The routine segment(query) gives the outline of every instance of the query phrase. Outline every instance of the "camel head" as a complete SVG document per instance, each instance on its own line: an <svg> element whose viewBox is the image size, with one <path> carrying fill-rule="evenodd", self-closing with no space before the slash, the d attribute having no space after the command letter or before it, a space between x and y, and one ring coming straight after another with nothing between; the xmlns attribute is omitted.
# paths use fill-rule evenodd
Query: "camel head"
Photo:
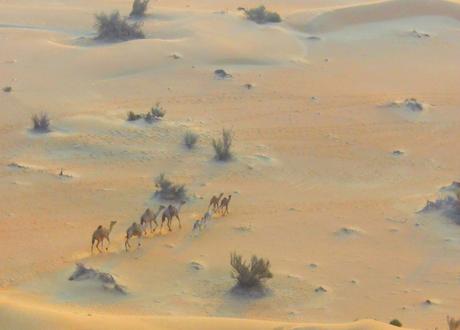
<svg viewBox="0 0 460 330"><path fill-rule="evenodd" d="M185 200L181 200L180 203L181 206L187 203L186 202Z"/></svg>
<svg viewBox="0 0 460 330"><path fill-rule="evenodd" d="M114 226L117 222L118 221L111 221L110 226Z"/></svg>
<svg viewBox="0 0 460 330"><path fill-rule="evenodd" d="M164 205L160 205L159 207L159 211L160 211L166 208Z"/></svg>
<svg viewBox="0 0 460 330"><path fill-rule="evenodd" d="M218 200L219 198L219 200L223 197L224 193L220 193Z"/></svg>

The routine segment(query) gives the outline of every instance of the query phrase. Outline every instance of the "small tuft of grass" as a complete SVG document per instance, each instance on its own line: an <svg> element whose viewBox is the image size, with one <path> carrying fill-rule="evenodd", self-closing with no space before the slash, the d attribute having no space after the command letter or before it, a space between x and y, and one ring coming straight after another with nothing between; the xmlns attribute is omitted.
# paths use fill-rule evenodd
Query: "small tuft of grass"
<svg viewBox="0 0 460 330"><path fill-rule="evenodd" d="M278 23L281 22L281 18L279 14L275 12L271 12L266 9L265 6L261 5L261 6L247 10L243 8L239 10L243 10L245 14L247 19L255 22L258 24L274 23Z"/></svg>
<svg viewBox="0 0 460 330"><path fill-rule="evenodd" d="M144 117L140 114L137 114L132 111L129 111L127 115L127 121L136 121L141 119Z"/></svg>
<svg viewBox="0 0 460 330"><path fill-rule="evenodd" d="M249 262L243 261L242 256L235 253L231 253L230 263L233 269L232 276L237 282L237 287L245 289L261 288L267 279L273 278L273 275L270 270L270 264L269 260L265 260L254 255Z"/></svg>
<svg viewBox="0 0 460 330"><path fill-rule="evenodd" d="M4 91L2 92L8 93L12 92L12 87L10 86L5 86L2 90Z"/></svg>
<svg viewBox="0 0 460 330"><path fill-rule="evenodd" d="M397 327L402 327L402 323L397 319L394 319L390 321L389 324L390 324Z"/></svg>
<svg viewBox="0 0 460 330"><path fill-rule="evenodd" d="M94 15L96 20L95 26L97 33L96 40L113 41L126 41L136 39L144 39L145 36L141 29L141 25L139 22L129 23L127 19L120 16L119 11L115 11L110 14L102 13Z"/></svg>
<svg viewBox="0 0 460 330"><path fill-rule="evenodd" d="M43 113L39 114L36 114L32 116L33 131L40 133L46 133L50 131L50 120L47 114L48 113Z"/></svg>
<svg viewBox="0 0 460 330"><path fill-rule="evenodd" d="M233 156L231 150L232 145L233 141L233 134L231 130L223 129L222 134L222 138L220 139L213 139L213 140L212 144L215 152L215 159L219 161L227 161L231 160Z"/></svg>
<svg viewBox="0 0 460 330"><path fill-rule="evenodd" d="M195 133L189 130L189 131L186 132L184 136L184 142L185 146L189 149L193 149L196 143L198 142L199 138L198 134Z"/></svg>
<svg viewBox="0 0 460 330"><path fill-rule="evenodd" d="M129 16L132 17L139 18L145 16L146 11L150 0L134 0L132 7L132 10Z"/></svg>
<svg viewBox="0 0 460 330"><path fill-rule="evenodd" d="M157 189L155 193L155 196L165 200L181 201L187 199L187 191L184 185L174 184L173 182L166 178L165 174L161 173L155 180L155 185Z"/></svg>

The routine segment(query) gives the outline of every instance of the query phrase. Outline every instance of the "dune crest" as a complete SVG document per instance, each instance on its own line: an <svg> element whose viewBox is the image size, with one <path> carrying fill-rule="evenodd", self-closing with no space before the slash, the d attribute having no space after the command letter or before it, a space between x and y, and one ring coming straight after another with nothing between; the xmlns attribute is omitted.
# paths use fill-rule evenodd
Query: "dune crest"
<svg viewBox="0 0 460 330"><path fill-rule="evenodd" d="M339 30L349 26L393 20L412 17L435 16L447 17L460 20L460 4L443 0L390 0L377 3L349 6L322 13L313 18L304 25L301 29L306 32L311 33L325 33Z"/></svg>

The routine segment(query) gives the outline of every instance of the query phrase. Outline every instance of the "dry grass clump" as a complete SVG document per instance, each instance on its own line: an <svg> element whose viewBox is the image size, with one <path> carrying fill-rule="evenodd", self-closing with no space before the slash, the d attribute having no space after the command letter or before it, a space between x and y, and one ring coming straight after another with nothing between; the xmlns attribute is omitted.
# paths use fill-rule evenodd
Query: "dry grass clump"
<svg viewBox="0 0 460 330"><path fill-rule="evenodd" d="M36 114L32 116L33 131L40 133L45 133L50 131L50 120L47 114L48 113L43 113L39 114Z"/></svg>
<svg viewBox="0 0 460 330"><path fill-rule="evenodd" d="M265 6L261 5L261 6L247 10L243 8L240 9L243 10L245 14L247 19L255 22L258 24L274 23L278 23L281 22L281 18L279 14L275 12L271 12L266 9Z"/></svg>
<svg viewBox="0 0 460 330"><path fill-rule="evenodd" d="M233 139L233 135L231 131L229 130L223 129L222 134L222 138L220 139L213 139L213 140L212 144L215 152L215 159L219 161L227 161L231 160L233 156L231 150Z"/></svg>
<svg viewBox="0 0 460 330"><path fill-rule="evenodd" d="M145 38L145 36L141 29L141 24L137 22L131 23L128 22L127 18L121 17L119 11L115 11L110 14L102 13L96 14L95 19L96 19L95 28L97 29L97 33L96 40L113 41L124 41L136 39L141 39Z"/></svg>
<svg viewBox="0 0 460 330"><path fill-rule="evenodd" d="M173 182L166 178L165 174L160 174L155 180L155 185L157 189L155 193L155 196L164 200L171 200L178 201L178 200L182 201L187 199L187 193L185 185L174 184Z"/></svg>
<svg viewBox="0 0 460 330"><path fill-rule="evenodd" d="M4 91L2 92L8 93L12 92L12 87L10 86L5 86L2 90Z"/></svg>
<svg viewBox="0 0 460 330"><path fill-rule="evenodd" d="M460 330L460 319L458 319L458 320L449 316L447 316L447 321L449 329L450 330Z"/></svg>
<svg viewBox="0 0 460 330"><path fill-rule="evenodd" d="M198 134L195 133L189 130L189 131L186 132L184 136L184 142L185 146L189 149L192 149L195 145L198 142L199 138Z"/></svg>
<svg viewBox="0 0 460 330"><path fill-rule="evenodd" d="M160 105L160 103L157 103L150 111L145 114L137 114L132 111L129 111L127 115L127 121L136 121L142 119L143 119L148 123L152 123L159 120L164 117L166 113Z"/></svg>
<svg viewBox="0 0 460 330"><path fill-rule="evenodd" d="M274 276L270 271L270 264L269 260L265 260L254 255L249 262L243 261L242 256L232 252L230 262L233 269L232 276L234 278L237 280L237 287L242 289L246 289L261 288L266 280L271 278Z"/></svg>
<svg viewBox="0 0 460 330"><path fill-rule="evenodd" d="M150 0L134 0L132 7L132 10L129 16L137 18L145 16L146 11Z"/></svg>

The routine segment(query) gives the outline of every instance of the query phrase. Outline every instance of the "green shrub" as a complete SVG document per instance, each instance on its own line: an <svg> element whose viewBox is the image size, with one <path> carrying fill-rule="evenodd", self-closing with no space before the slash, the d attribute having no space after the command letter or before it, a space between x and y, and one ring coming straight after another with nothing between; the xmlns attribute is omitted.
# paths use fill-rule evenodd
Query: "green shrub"
<svg viewBox="0 0 460 330"><path fill-rule="evenodd" d="M185 146L189 149L192 149L198 141L199 137L198 134L195 133L191 131L187 131L184 136L184 142Z"/></svg>
<svg viewBox="0 0 460 330"><path fill-rule="evenodd" d="M40 114L36 114L32 116L33 130L40 133L45 133L50 131L50 120L47 114L46 113L42 113Z"/></svg>
<svg viewBox="0 0 460 330"><path fill-rule="evenodd" d="M137 22L129 23L126 18L121 17L118 11L115 11L109 15L104 13L96 14L95 18L96 20L95 27L97 30L97 35L96 39L100 40L109 41L125 41L135 39L141 39L145 38L145 36L141 29L141 24Z"/></svg>
<svg viewBox="0 0 460 330"><path fill-rule="evenodd" d="M402 327L402 323L397 319L394 319L390 321L389 324L390 324L397 327Z"/></svg>
<svg viewBox="0 0 460 330"><path fill-rule="evenodd" d="M215 159L219 161L226 161L230 160L233 156L231 150L231 148L233 140L233 135L231 131L229 130L223 129L222 134L222 138L220 139L213 139L213 140L212 144L215 151Z"/></svg>
<svg viewBox="0 0 460 330"><path fill-rule="evenodd" d="M247 289L261 287L267 279L273 278L273 274L270 271L270 264L269 260L265 260L256 256L252 256L250 263L242 260L242 256L235 253L231 253L230 263L233 268L232 277L237 280L237 286L241 288Z"/></svg>
<svg viewBox="0 0 460 330"><path fill-rule="evenodd" d="M173 200L177 201L178 200L182 201L187 199L187 193L185 185L181 185L175 184L167 178L164 174L160 174L155 180L155 185L157 189L155 193L155 196L160 198L164 200Z"/></svg>
<svg viewBox="0 0 460 330"><path fill-rule="evenodd" d="M147 10L148 5L150 0L134 0L132 7L132 10L129 16L132 17L141 17L145 16L145 13Z"/></svg>
<svg viewBox="0 0 460 330"><path fill-rule="evenodd" d="M242 9L244 12L248 20L254 21L258 24L273 23L277 23L281 22L281 18L279 14L275 12L271 12L267 10L266 10L265 6L261 5L261 6L247 10L243 8Z"/></svg>

